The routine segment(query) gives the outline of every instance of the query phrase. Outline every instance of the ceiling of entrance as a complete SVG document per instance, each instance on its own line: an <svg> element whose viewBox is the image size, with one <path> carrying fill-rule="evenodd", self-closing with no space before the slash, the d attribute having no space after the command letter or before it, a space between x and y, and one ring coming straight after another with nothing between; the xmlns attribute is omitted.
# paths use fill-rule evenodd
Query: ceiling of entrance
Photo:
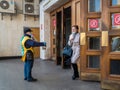
<svg viewBox="0 0 120 90"><path fill-rule="evenodd" d="M49 3L48 2L45 6L44 4L44 11L49 12L50 12L58 8L62 5L70 1L71 0L50 0Z"/></svg>

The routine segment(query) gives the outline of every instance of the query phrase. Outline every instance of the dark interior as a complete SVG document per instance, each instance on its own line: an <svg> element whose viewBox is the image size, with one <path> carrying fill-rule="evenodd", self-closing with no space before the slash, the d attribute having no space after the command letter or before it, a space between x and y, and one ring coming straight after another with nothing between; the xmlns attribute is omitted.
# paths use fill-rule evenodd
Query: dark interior
<svg viewBox="0 0 120 90"><path fill-rule="evenodd" d="M64 45L63 46L65 47L67 45L69 38L70 33L71 35L71 7L67 7L69 8L64 9L64 40L63 38ZM68 57L64 57L64 68L70 68L71 66L70 59Z"/></svg>
<svg viewBox="0 0 120 90"><path fill-rule="evenodd" d="M62 60L62 53L61 55L62 49L62 12L61 11L57 13L57 32L56 36L57 40L56 39L57 49L57 65L60 65Z"/></svg>
<svg viewBox="0 0 120 90"><path fill-rule="evenodd" d="M120 75L120 60L111 60L110 63L110 74L116 75Z"/></svg>
<svg viewBox="0 0 120 90"><path fill-rule="evenodd" d="M63 17L62 16L62 12L60 11L61 12L57 12L57 17L56 15L57 19L57 28L56 32L57 31L56 35L57 41L56 39L57 51L57 65L60 65L62 61L62 57L64 57L62 55L63 47L66 46L67 42L68 42L69 36L71 33L71 7L67 7L69 8L64 9L63 13ZM64 62L64 66L68 65L66 64L68 63ZM63 26L63 31L62 28L62 24ZM62 19L62 17L63 18L63 22ZM63 37L63 42L62 40Z"/></svg>

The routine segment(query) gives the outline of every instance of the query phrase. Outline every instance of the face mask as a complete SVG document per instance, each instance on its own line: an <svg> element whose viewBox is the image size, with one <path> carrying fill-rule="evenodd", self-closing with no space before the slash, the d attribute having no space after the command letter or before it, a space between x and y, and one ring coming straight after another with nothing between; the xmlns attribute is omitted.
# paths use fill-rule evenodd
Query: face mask
<svg viewBox="0 0 120 90"><path fill-rule="evenodd" d="M34 37L32 36L34 35L30 34L31 37Z"/></svg>
<svg viewBox="0 0 120 90"><path fill-rule="evenodd" d="M72 32L72 34L75 34L77 32Z"/></svg>
<svg viewBox="0 0 120 90"><path fill-rule="evenodd" d="M33 34L30 34L31 38L34 39L34 38Z"/></svg>

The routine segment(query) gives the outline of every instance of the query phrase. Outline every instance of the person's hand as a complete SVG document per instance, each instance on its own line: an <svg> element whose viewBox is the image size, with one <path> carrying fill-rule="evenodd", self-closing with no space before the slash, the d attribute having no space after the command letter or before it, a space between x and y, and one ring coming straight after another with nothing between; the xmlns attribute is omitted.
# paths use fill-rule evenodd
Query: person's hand
<svg viewBox="0 0 120 90"><path fill-rule="evenodd" d="M69 38L70 41L73 40L73 35L71 34Z"/></svg>

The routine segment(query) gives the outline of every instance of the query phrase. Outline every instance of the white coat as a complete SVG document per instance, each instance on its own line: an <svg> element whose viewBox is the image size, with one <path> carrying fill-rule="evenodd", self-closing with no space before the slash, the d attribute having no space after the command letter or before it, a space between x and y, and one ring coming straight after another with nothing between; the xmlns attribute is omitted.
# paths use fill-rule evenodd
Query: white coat
<svg viewBox="0 0 120 90"><path fill-rule="evenodd" d="M72 33L69 37L68 45L72 46L73 53L71 59L71 63L75 64L75 62L76 64L79 59L80 55L80 35L81 34L77 33L72 41L71 38L73 38L73 34Z"/></svg>

